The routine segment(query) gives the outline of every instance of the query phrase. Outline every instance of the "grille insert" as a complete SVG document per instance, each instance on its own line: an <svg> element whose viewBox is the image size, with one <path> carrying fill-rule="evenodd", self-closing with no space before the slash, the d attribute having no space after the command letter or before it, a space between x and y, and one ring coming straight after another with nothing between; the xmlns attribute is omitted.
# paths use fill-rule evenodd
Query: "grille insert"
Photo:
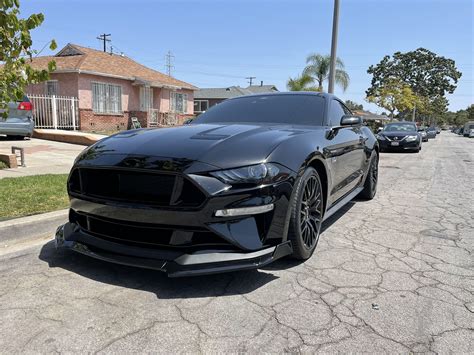
<svg viewBox="0 0 474 355"><path fill-rule="evenodd" d="M143 171L115 169L75 168L71 174L68 187L71 194L91 199L97 199L105 201L118 201L126 203L148 205L164 207L198 207L204 202L206 197L203 192L184 176L176 174L167 174Z"/></svg>

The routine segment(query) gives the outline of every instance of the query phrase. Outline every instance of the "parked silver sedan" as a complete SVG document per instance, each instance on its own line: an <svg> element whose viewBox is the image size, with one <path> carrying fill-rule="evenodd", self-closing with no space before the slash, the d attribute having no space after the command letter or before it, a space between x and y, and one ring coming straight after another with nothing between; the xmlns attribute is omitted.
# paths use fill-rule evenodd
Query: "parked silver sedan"
<svg viewBox="0 0 474 355"><path fill-rule="evenodd" d="M32 137L34 126L35 126L33 118L33 105L25 95L21 102L13 102L8 104L8 115L5 119L2 115L6 111L0 108L0 134L8 135L7 137L23 139L25 137Z"/></svg>

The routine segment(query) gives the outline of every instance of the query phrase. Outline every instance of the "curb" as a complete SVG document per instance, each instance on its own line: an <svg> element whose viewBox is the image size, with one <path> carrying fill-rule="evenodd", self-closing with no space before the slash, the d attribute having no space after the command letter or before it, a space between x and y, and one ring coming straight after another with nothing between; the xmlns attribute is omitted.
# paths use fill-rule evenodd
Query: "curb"
<svg viewBox="0 0 474 355"><path fill-rule="evenodd" d="M0 245L10 244L32 239L41 235L48 234L53 235L59 225L67 222L69 209L62 210L24 217L14 219L0 222Z"/></svg>

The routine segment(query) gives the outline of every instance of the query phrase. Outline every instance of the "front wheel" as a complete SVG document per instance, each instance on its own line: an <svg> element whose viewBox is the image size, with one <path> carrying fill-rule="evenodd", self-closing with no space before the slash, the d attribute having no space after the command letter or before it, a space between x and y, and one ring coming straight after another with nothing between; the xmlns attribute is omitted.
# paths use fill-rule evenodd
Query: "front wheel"
<svg viewBox="0 0 474 355"><path fill-rule="evenodd" d="M367 200L370 200L374 198L376 193L378 180L378 155L375 151L371 158L369 168L363 189L360 194L360 198L361 197Z"/></svg>
<svg viewBox="0 0 474 355"><path fill-rule="evenodd" d="M292 242L293 252L292 257L302 260L308 259L313 253L318 243L319 239L324 211L322 184L318 173L313 167L308 167L301 177L297 179L294 189L296 189L291 203L291 215L288 238Z"/></svg>

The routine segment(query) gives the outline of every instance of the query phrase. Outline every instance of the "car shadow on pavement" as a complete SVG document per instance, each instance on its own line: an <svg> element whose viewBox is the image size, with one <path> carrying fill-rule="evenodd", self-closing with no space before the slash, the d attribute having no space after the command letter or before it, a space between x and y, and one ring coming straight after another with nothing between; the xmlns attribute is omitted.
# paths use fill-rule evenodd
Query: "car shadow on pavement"
<svg viewBox="0 0 474 355"><path fill-rule="evenodd" d="M52 240L41 247L39 259L47 263L50 268L61 268L95 281L107 284L150 292L154 293L159 299L178 299L221 296L250 293L279 277L270 272L275 271L289 269L303 263L303 261L289 258L283 258L262 269L267 272L252 270L202 276L179 278L168 278L164 273L153 270L137 268L105 262L68 250L56 250ZM323 223L322 233L346 213L356 203L350 202Z"/></svg>
<svg viewBox="0 0 474 355"><path fill-rule="evenodd" d="M165 273L159 271L132 267L105 262L68 250L56 250L54 242L50 241L41 248L39 259L48 263L50 268L60 268L82 276L95 281L121 287L140 290L154 293L160 299L179 299L246 294L251 292L278 278L271 273L254 270L202 276L177 278L168 278Z"/></svg>

